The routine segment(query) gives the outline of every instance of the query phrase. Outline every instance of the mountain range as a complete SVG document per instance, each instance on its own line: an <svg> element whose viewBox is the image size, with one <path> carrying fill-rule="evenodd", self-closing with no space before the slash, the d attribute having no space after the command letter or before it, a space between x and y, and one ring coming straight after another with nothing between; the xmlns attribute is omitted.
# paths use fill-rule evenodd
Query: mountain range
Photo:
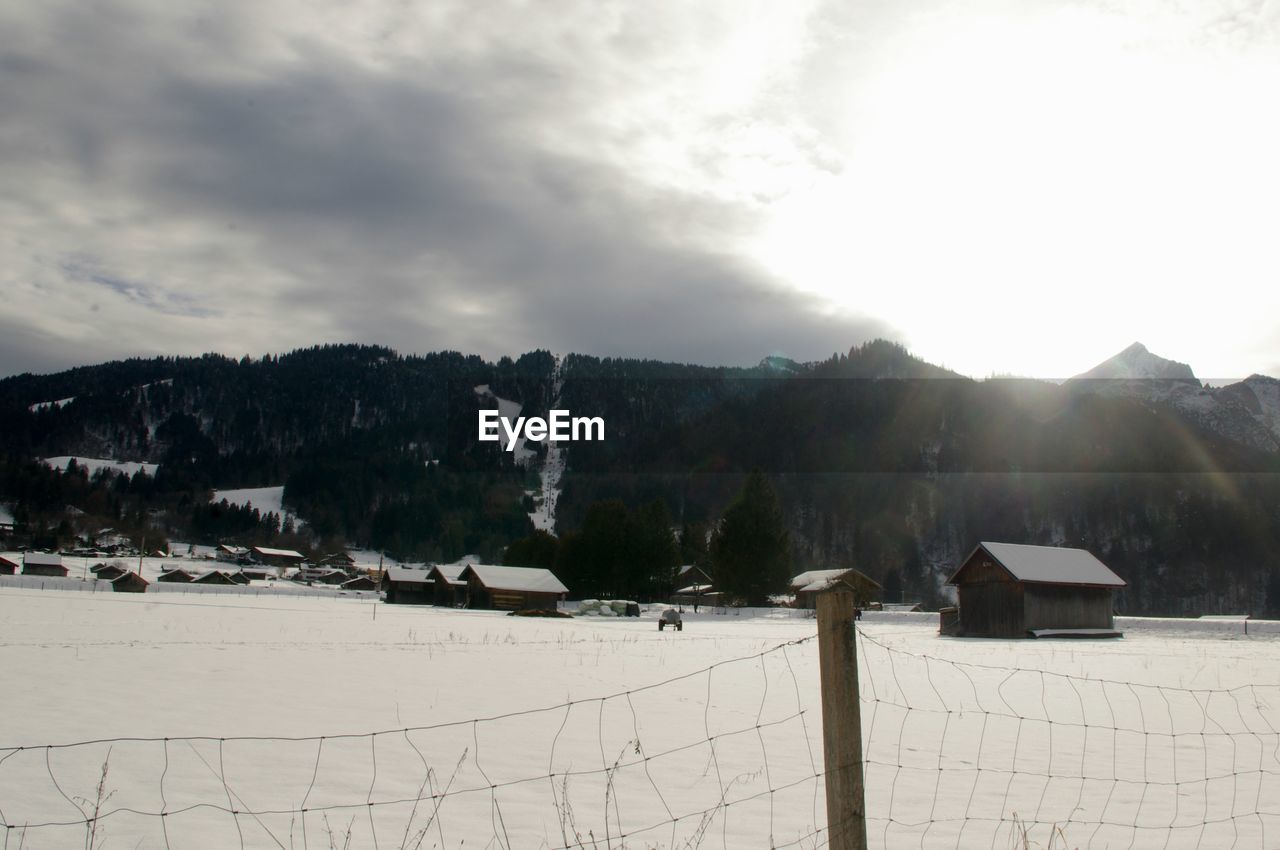
<svg viewBox="0 0 1280 850"><path fill-rule="evenodd" d="M1063 384L1027 379L971 380L915 357L898 344L878 340L811 364L770 357L751 369L533 352L492 362L454 352L407 356L377 346L325 346L261 358L159 358L113 362L45 376L24 375L0 380L0 498L14 516L14 543L50 546L109 527L134 535L211 542L270 542L318 552L349 544L381 549L400 557L442 560L473 552L497 560L511 543L529 535L546 447L535 443L528 464L476 438L476 413L492 396L520 406L525 415L545 415L552 405L606 420L606 440L568 445L554 503L556 533L577 529L592 505L613 498L635 507L660 499L685 529L713 526L749 470L764 470L780 496L791 534L793 569L854 565L902 595L941 603L950 571L978 540L1086 546L1130 581L1119 602L1130 612L1263 611L1280 605L1280 380L1258 375L1221 388L1203 385L1187 365L1164 359L1137 344ZM279 486L299 526L210 499L214 489ZM158 464L154 474L90 475L79 467L51 469L42 459L68 455Z"/></svg>

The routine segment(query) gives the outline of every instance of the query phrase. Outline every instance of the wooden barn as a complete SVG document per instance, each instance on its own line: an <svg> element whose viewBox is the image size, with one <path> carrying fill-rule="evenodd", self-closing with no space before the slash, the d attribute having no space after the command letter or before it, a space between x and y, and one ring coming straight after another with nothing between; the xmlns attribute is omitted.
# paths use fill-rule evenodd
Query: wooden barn
<svg viewBox="0 0 1280 850"><path fill-rule="evenodd" d="M256 546L250 550L250 555L253 560L260 564L284 568L301 566L305 560L305 556L294 550L278 549Z"/></svg>
<svg viewBox="0 0 1280 850"><path fill-rule="evenodd" d="M250 550L246 547L234 546L227 544L220 544L215 551L215 557L217 561L226 563L239 564L249 563L250 558Z"/></svg>
<svg viewBox="0 0 1280 850"><path fill-rule="evenodd" d="M5 557L0 556L0 575L14 575L18 572L19 565L17 562Z"/></svg>
<svg viewBox="0 0 1280 850"><path fill-rule="evenodd" d="M1119 637L1114 628L1113 593L1127 584L1092 554L1082 549L986 542L979 543L947 582L957 588L959 599L959 616L953 632L959 636L1009 638L1038 637Z"/></svg>
<svg viewBox="0 0 1280 850"><path fill-rule="evenodd" d="M90 572L94 574L99 579L110 581L114 580L126 574L126 569L113 564L100 563L90 568Z"/></svg>
<svg viewBox="0 0 1280 850"><path fill-rule="evenodd" d="M386 567L381 580L381 589L385 594L385 602L392 604L434 604L434 586L430 580L430 575L427 570L401 567Z"/></svg>
<svg viewBox="0 0 1280 850"><path fill-rule="evenodd" d="M62 563L61 555L35 552L26 552L24 556L22 574L27 575L33 575L55 577L66 577L68 572L66 567Z"/></svg>
<svg viewBox="0 0 1280 850"><path fill-rule="evenodd" d="M364 591L372 591L378 589L378 585L368 575L361 575L344 581L340 586L343 590Z"/></svg>
<svg viewBox="0 0 1280 850"><path fill-rule="evenodd" d="M494 610L556 609L558 601L567 597L568 590L548 569L469 564L460 572L459 579L467 583L467 607Z"/></svg>
<svg viewBox="0 0 1280 850"><path fill-rule="evenodd" d="M157 582L172 583L189 583L193 581L194 576L187 571L179 568L175 568L161 573L157 578Z"/></svg>
<svg viewBox="0 0 1280 850"><path fill-rule="evenodd" d="M211 570L200 575L192 579L192 583L201 584L235 586L239 584L228 574L218 570Z"/></svg>
<svg viewBox="0 0 1280 850"><path fill-rule="evenodd" d="M149 584L149 582L136 572L126 572L111 580L112 592L144 593Z"/></svg>
<svg viewBox="0 0 1280 850"><path fill-rule="evenodd" d="M465 607L467 603L467 582L459 577L466 565L436 565L430 572L430 579L432 583L433 604L442 607Z"/></svg>
<svg viewBox="0 0 1280 850"><path fill-rule="evenodd" d="M839 584L846 586L853 592L855 606L865 608L878 597L882 589L879 583L855 569L809 570L792 578L788 584L795 597L795 607L811 610L816 609L817 598L819 594Z"/></svg>

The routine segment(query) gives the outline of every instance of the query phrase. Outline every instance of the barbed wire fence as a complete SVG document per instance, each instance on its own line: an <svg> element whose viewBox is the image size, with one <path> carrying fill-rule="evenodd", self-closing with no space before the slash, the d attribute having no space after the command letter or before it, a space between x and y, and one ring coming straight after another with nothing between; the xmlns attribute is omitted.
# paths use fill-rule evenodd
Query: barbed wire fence
<svg viewBox="0 0 1280 850"><path fill-rule="evenodd" d="M383 731L306 737L127 737L0 749L0 816L5 850L52 847L433 848L839 848L850 824L846 813L827 810L823 789L834 774L825 768L813 635L633 689L503 714ZM1280 686L1257 684L1226 688L1185 688L948 658L899 648L892 635L856 629L860 757L865 799L855 809L870 848L1091 848L1229 848L1270 850L1280 845ZM975 657L984 643L965 641Z"/></svg>

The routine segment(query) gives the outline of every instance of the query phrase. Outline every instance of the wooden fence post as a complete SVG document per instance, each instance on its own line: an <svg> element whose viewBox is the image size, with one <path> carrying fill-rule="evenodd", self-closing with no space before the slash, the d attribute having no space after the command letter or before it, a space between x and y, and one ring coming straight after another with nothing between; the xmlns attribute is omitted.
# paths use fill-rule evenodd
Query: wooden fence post
<svg viewBox="0 0 1280 850"><path fill-rule="evenodd" d="M867 850L861 726L854 624L855 608L852 593L846 590L833 590L817 595L817 615L823 725L825 776L829 849L834 850Z"/></svg>

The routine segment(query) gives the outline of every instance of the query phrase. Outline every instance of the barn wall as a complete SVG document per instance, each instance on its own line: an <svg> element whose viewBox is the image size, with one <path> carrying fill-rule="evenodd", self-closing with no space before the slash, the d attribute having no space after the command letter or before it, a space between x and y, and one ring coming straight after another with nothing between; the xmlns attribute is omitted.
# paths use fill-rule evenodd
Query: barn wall
<svg viewBox="0 0 1280 850"><path fill-rule="evenodd" d="M963 584L958 588L961 635L972 637L996 637L1003 638L1026 637L1027 628L1023 611L1023 586L1009 581L992 581L969 584Z"/></svg>
<svg viewBox="0 0 1280 850"><path fill-rule="evenodd" d="M424 582L402 582L391 580L387 589L386 602L393 604L413 604L430 605L432 601L432 585Z"/></svg>
<svg viewBox="0 0 1280 850"><path fill-rule="evenodd" d="M1112 629L1114 625L1112 591L1106 588L1027 585L1025 596L1026 629L1058 629L1067 628Z"/></svg>

